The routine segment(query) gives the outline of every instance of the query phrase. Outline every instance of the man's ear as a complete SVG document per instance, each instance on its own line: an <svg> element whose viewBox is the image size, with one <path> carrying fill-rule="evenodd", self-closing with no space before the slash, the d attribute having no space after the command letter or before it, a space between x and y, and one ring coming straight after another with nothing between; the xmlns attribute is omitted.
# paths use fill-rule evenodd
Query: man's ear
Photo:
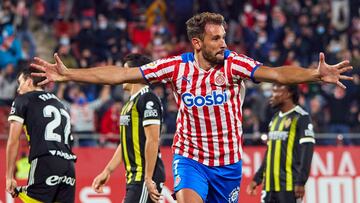
<svg viewBox="0 0 360 203"><path fill-rule="evenodd" d="M195 50L200 50L202 45L202 41L198 38L192 38L192 40L191 41L193 46Z"/></svg>
<svg viewBox="0 0 360 203"><path fill-rule="evenodd" d="M31 77L28 77L25 81L26 86L30 87L34 86L33 83L33 79L32 81Z"/></svg>

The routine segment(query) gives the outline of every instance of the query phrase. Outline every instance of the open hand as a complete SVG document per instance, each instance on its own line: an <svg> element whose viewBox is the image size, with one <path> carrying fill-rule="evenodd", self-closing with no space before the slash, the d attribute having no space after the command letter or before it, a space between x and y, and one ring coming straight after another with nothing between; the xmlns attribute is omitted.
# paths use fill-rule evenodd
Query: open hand
<svg viewBox="0 0 360 203"><path fill-rule="evenodd" d="M64 81L66 80L65 73L67 70L67 68L63 63L59 57L57 53L54 54L55 63L53 64L50 63L40 58L36 57L34 59L33 63L30 64L30 66L40 71L43 71L40 73L32 73L33 76L41 77L45 77L47 78L38 84L39 86L44 85L50 82L59 82Z"/></svg>
<svg viewBox="0 0 360 203"><path fill-rule="evenodd" d="M353 80L353 77L351 77L343 75L343 73L347 71L352 70L352 66L350 66L350 62L346 60L334 65L330 65L325 62L325 57L323 53L320 53L319 58L318 73L319 71L321 81L335 84L345 89L345 85L339 80Z"/></svg>

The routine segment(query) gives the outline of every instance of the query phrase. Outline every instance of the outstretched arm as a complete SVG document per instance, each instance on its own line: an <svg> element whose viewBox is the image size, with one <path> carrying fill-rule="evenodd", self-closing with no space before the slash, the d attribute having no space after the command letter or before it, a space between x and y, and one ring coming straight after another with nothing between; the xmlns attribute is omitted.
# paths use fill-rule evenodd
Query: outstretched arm
<svg viewBox="0 0 360 203"><path fill-rule="evenodd" d="M103 66L91 68L81 69L68 69L63 63L59 57L58 54L54 54L55 62L54 64L49 63L43 59L35 57L31 67L36 68L44 73L33 73L34 76L45 77L47 78L37 85L43 85L49 82L57 82L72 81L92 83L101 84L107 84L114 85L112 84L133 83L147 83L142 76L141 71L137 68L126 68L114 66Z"/></svg>
<svg viewBox="0 0 360 203"><path fill-rule="evenodd" d="M343 88L347 88L339 80L351 80L354 78L347 76L343 75L343 73L353 68L350 65L349 61L343 61L339 63L334 65L330 65L325 62L325 57L323 53L320 53L319 59L319 64L317 69L307 69L295 66L283 66L275 68L268 67L264 66L259 67L258 71L255 71L254 76L257 81L267 82L271 82L283 84L294 84L310 82L314 82L321 81L335 84Z"/></svg>

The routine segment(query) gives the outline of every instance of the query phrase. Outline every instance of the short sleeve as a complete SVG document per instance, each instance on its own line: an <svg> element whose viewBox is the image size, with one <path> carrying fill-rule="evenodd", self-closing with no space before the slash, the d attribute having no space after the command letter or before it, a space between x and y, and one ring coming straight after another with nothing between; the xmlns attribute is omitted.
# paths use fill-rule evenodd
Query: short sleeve
<svg viewBox="0 0 360 203"><path fill-rule="evenodd" d="M175 68L180 62L181 64L181 57L178 56L162 59L157 60L145 65L141 66L140 70L144 78L147 82L151 84L159 82L166 83L171 82Z"/></svg>
<svg viewBox="0 0 360 203"><path fill-rule="evenodd" d="M250 79L254 82L256 83L254 76L255 71L263 64L251 58L244 55L239 55L235 54L232 59L231 68L233 77L236 79Z"/></svg>
<svg viewBox="0 0 360 203"><path fill-rule="evenodd" d="M24 122L26 115L26 108L28 101L27 97L23 96L20 96L16 98L12 104L10 112L8 119L8 121L16 121L21 123L25 123Z"/></svg>
<svg viewBox="0 0 360 203"><path fill-rule="evenodd" d="M160 125L161 123L162 108L160 100L155 94L151 93L145 93L139 101L138 106L138 111L140 112L140 116L142 116L143 122L143 126L152 125Z"/></svg>
<svg viewBox="0 0 360 203"><path fill-rule="evenodd" d="M315 143L315 134L313 128L313 124L311 123L311 119L309 115L304 115L300 117L298 123L298 133L300 137L299 142L301 144L311 142L311 143Z"/></svg>

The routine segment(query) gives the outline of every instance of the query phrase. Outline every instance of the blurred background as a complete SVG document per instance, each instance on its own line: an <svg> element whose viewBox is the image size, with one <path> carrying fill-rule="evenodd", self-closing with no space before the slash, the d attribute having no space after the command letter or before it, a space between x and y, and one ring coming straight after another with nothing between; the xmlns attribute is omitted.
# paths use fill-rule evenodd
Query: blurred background
<svg viewBox="0 0 360 203"><path fill-rule="evenodd" d="M269 66L277 66L294 64L309 68L316 68L319 52L325 52L326 60L330 65L342 60L349 60L354 69L351 73L354 77L354 82L345 82L346 91L333 85L317 83L300 85L300 103L311 115L316 135L319 158L326 157L323 167L317 175L329 175L340 176L336 167L333 174L327 174L329 156L333 155L334 167L342 163L342 154L348 149L353 166L344 166L350 173L352 184L358 186L351 189L354 193L351 201L347 199L338 199L342 202L360 202L360 197L355 198L355 192L360 195L360 181L357 177L360 163L357 158L353 160L351 155L359 152L360 138L360 10L360 0L255 0L251 1L233 0L0 0L0 150L5 151L8 128L7 118L11 104L16 94L16 74L22 68L36 55L51 61L54 52L58 52L67 67L82 68L103 65L122 65L122 58L129 53L144 53L155 59L176 55L193 50L186 36L185 21L196 13L208 11L222 14L226 18L227 44L229 49L249 56ZM48 85L47 90L53 92L70 107L75 140L74 147L81 153L92 153L86 149L96 148L101 153L106 152L109 158L119 142L119 112L128 96L120 86L104 86L74 83ZM271 95L271 85L267 83L255 84L247 81L247 89L243 109L243 124L245 143L245 153L249 153L249 178L256 169L256 153L260 154L260 162L267 137L266 133L268 124L274 112L268 105L268 99ZM176 126L177 107L170 88L162 85L155 85L153 90L162 100L164 107L164 123L162 131L162 144L171 157L169 149ZM168 163L168 189L172 191L171 168L171 158ZM124 193L125 183L122 179L113 181L120 189L113 189ZM327 202L315 195L307 202ZM84 177L84 186L101 168L92 174ZM27 145L24 137L23 152L27 151ZM79 197L78 202L88 202ZM2 197L5 193L0 194L0 202ZM124 176L119 172L119 178Z"/></svg>

